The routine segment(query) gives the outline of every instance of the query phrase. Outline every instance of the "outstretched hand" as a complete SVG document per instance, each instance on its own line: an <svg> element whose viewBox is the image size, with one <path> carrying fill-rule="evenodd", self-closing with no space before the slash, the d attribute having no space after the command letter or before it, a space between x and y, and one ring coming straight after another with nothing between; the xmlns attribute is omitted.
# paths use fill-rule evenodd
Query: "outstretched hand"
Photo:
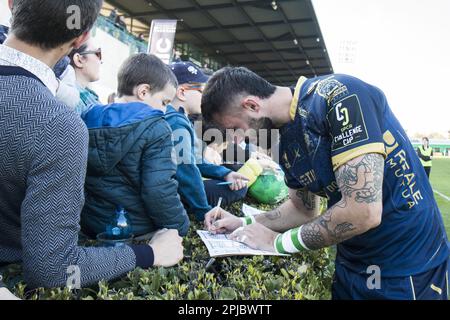
<svg viewBox="0 0 450 320"><path fill-rule="evenodd" d="M230 239L240 242L254 249L267 251L271 252L275 252L274 244L275 240L278 235L279 234L258 223L253 224L245 227L241 227L237 229L230 235Z"/></svg>
<svg viewBox="0 0 450 320"><path fill-rule="evenodd" d="M227 234L232 232L243 225L242 220L228 212L218 207L216 207L206 214L205 219L205 226L208 231L214 234Z"/></svg>
<svg viewBox="0 0 450 320"><path fill-rule="evenodd" d="M225 176L224 180L231 183L230 188L233 191L237 191L246 188L248 184L249 179L243 175L239 173L235 172L232 172Z"/></svg>

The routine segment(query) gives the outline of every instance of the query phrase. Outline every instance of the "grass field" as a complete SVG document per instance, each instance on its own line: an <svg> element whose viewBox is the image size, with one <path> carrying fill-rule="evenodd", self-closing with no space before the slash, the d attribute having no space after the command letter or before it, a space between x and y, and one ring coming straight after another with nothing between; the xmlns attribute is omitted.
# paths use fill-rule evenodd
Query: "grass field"
<svg viewBox="0 0 450 320"><path fill-rule="evenodd" d="M439 192L444 195L450 198L450 158L438 158L433 160L433 165L431 173L431 182L434 190ZM444 197L440 195L435 193L435 197L437 201L442 214L448 235L450 235L450 201Z"/></svg>

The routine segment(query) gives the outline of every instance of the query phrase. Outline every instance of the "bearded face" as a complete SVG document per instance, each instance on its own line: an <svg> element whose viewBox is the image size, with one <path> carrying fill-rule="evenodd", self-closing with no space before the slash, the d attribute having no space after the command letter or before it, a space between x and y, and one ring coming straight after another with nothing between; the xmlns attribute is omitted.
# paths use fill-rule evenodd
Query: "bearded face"
<svg viewBox="0 0 450 320"><path fill-rule="evenodd" d="M275 128L273 121L269 118L262 118L258 119L249 119L248 122L250 128L253 129L257 131L262 130L266 130L270 131Z"/></svg>

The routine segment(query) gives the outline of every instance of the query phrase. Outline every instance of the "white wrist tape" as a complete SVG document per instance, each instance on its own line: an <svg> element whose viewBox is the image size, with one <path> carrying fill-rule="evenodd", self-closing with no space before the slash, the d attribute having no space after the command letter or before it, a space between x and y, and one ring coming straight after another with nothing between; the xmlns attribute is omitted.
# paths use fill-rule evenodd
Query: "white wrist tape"
<svg viewBox="0 0 450 320"><path fill-rule="evenodd" d="M256 223L256 220L254 216L247 216L243 218L241 218L242 223L243 221L243 226L246 226Z"/></svg>
<svg viewBox="0 0 450 320"><path fill-rule="evenodd" d="M274 247L276 252L282 254L292 254L297 253L303 251L308 251L310 250L304 243L301 235L303 226L299 228L293 229L288 231L283 234L278 235L274 242Z"/></svg>

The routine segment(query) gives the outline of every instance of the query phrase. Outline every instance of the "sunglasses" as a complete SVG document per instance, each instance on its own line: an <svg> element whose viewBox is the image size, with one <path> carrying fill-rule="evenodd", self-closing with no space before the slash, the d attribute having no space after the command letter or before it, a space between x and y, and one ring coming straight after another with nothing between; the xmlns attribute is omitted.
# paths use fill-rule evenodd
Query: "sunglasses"
<svg viewBox="0 0 450 320"><path fill-rule="evenodd" d="M102 60L102 50L100 49L93 51L85 51L81 53L78 53L82 56L88 55L90 54L94 54L98 57L101 62Z"/></svg>

